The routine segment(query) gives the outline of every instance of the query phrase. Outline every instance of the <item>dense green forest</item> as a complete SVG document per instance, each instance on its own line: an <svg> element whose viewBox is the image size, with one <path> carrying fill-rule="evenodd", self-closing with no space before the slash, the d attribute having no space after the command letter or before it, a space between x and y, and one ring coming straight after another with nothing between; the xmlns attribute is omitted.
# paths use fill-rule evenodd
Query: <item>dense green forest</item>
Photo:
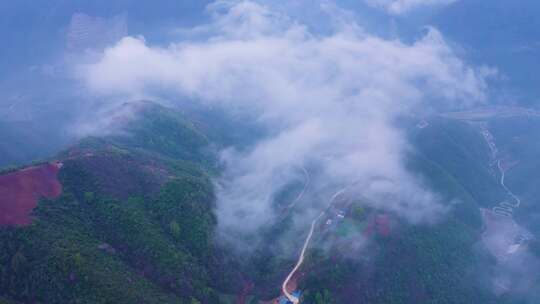
<svg viewBox="0 0 540 304"><path fill-rule="evenodd" d="M222 282L219 253L211 242L216 221L213 211L214 198L209 173L213 164L212 156L205 152L200 152L207 140L171 110L146 104L139 120L143 124L128 125L129 135L113 135L101 138L87 138L59 155L64 164L59 177L64 189L61 197L55 200L42 200L34 212L35 222L27 227L1 229L0 272L0 294L5 295L5 301L17 300L22 302L65 303L219 303L219 294L214 288L217 283Z"/></svg>
<svg viewBox="0 0 540 304"><path fill-rule="evenodd" d="M273 245L291 228L296 210L292 210L260 233L263 241L249 257L241 256L216 240L215 192L212 180L221 170L216 153L220 146L238 142L241 149L264 131L246 130L214 113L208 115L217 125L205 124L204 114L192 112L193 121L184 113L145 102L137 105L139 112L135 120L125 122L122 132L83 139L56 156L63 164L59 177L64 192L58 199L42 199L34 212L35 221L27 227L5 227L0 229L0 303L235 303L247 285L251 285L249 303L272 299L279 295L281 281L294 265L303 234L291 242L299 244L286 252ZM495 303L518 303L509 298L494 298L483 275L496 261L478 245L483 225L479 208L490 206L502 196L496 177L490 171L487 147L477 131L465 123L438 118L430 122L432 127L421 130L412 127L410 135L415 148L408 156L407 164L410 170L417 173L426 186L435 190L448 205L448 215L439 223L416 226L408 224L397 216L366 207L360 198L348 207L345 220L332 229L322 231L315 238L303 268L305 275L300 282L304 303ZM302 189L302 182L298 181L282 191L276 198L275 208L280 208ZM389 218L388 233L379 233L373 223L380 216ZM360 238L366 244L357 248L352 245ZM3 172L17 171L13 167Z"/></svg>
<svg viewBox="0 0 540 304"><path fill-rule="evenodd" d="M433 225L412 226L404 222L398 223L399 232L384 236L376 236L360 251L349 250L346 256L340 248L339 236L330 248L324 247L313 250L308 260L308 274L302 285L306 303L348 303L353 299L360 303L536 303L527 294L495 296L491 291L489 275L497 261L482 247L480 242L483 225L479 209L492 207L504 198L504 193L498 185L498 176L491 171L488 147L475 126L468 123L436 117L429 121L429 129L410 128L411 141L415 143L415 150L409 155L408 164L410 170L419 174L424 182L450 203L450 212L443 221ZM507 132L509 121L493 120L492 126L501 142L509 142L509 136L497 132ZM365 215L361 217L350 216L354 221L348 224L357 234L364 229L367 219ZM522 155L530 152L510 145ZM522 124L530 127L535 122L530 120ZM537 244L535 240L530 245L533 250ZM514 130L514 143L516 134L521 132Z"/></svg>

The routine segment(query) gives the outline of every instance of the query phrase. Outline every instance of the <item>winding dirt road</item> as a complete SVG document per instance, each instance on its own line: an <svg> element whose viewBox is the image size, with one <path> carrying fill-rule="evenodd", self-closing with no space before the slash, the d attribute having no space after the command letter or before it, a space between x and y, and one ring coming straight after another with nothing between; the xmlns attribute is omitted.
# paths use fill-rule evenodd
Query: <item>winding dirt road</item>
<svg viewBox="0 0 540 304"><path fill-rule="evenodd" d="M308 188L311 180L309 172L303 167L301 167L305 177L305 181L304 186L300 194L294 199L288 207L287 205L287 209L291 209L292 208L302 199Z"/></svg>
<svg viewBox="0 0 540 304"><path fill-rule="evenodd" d="M497 160L497 166L501 174L500 184L505 190L510 197L512 197L515 203L511 203L506 201L501 202L500 204L492 209L493 212L499 215L508 217L512 217L514 209L520 207L521 201L518 196L515 195L505 184L505 174L506 170L503 169L501 165L501 160Z"/></svg>
<svg viewBox="0 0 540 304"><path fill-rule="evenodd" d="M291 302L295 304L299 303L299 299L295 296L289 293L287 289L287 286L290 280L303 263L306 251L314 232L315 226L319 219L323 216L325 212L324 211L319 214L319 216L312 221L310 230L308 235L305 241L300 255L296 265L283 282L282 287L282 292Z"/></svg>
<svg viewBox="0 0 540 304"><path fill-rule="evenodd" d="M303 172L305 177L305 181L304 186L302 190L290 204L283 209L284 213L289 212L304 196L311 182L311 178L309 173L306 168L302 166L301 169ZM302 251L301 258L301 262L297 263L297 267L293 270L284 283L283 288L284 294L290 299L295 297L287 292L286 287L292 276L300 266L303 261L303 257L312 235L316 223L316 219L312 224L311 230L307 240ZM238 297L236 303L239 304L244 304L246 301L247 295L253 287L251 284L249 289L244 288L243 292ZM319 217L322 216L324 212L319 215ZM297 302L292 303L298 303L298 299Z"/></svg>
<svg viewBox="0 0 540 304"><path fill-rule="evenodd" d="M506 217L512 218L514 209L520 207L521 201L505 184L505 174L507 170L504 169L501 163L501 159L498 157L499 151L496 145L494 137L489 130L486 123L482 123L480 126L480 131L486 142L490 150L491 154L491 159L497 162L497 167L501 175L500 184L509 196L512 197L515 203L507 202L506 200L500 203L499 205L492 208L492 212L498 215Z"/></svg>
<svg viewBox="0 0 540 304"><path fill-rule="evenodd" d="M299 303L300 299L290 293L287 289L288 284L291 279L301 266L303 264L306 252L313 235L315 227L317 223L320 219L326 212L324 209L311 223L310 230L306 238L303 246L298 260L295 266L292 270L288 275L282 284L282 291L289 301L295 304ZM349 186L347 186L340 190L335 193L331 198L328 208L331 206L335 199L345 191Z"/></svg>

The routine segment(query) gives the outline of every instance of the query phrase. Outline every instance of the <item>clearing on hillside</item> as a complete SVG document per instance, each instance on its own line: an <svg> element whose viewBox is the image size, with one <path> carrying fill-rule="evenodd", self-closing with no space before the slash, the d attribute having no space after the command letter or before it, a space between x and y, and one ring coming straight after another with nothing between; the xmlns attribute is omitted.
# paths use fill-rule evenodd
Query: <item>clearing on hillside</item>
<svg viewBox="0 0 540 304"><path fill-rule="evenodd" d="M32 221L31 212L37 205L39 198L43 197L48 198L57 198L62 192L62 186L57 177L62 164L57 162L27 168L0 176L0 226L20 226L29 225Z"/></svg>

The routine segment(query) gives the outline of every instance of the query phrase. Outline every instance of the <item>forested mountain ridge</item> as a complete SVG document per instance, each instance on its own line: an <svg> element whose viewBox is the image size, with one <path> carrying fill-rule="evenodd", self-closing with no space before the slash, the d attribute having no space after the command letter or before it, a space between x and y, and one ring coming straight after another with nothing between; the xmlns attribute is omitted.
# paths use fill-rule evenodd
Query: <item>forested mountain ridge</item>
<svg viewBox="0 0 540 304"><path fill-rule="evenodd" d="M301 202L265 232L261 244L251 257L242 257L216 239L216 195L213 181L221 173L216 150L235 141L249 143L254 130L247 132L224 120L213 119L220 128L208 122L209 116L188 114L147 102L123 105L137 110L131 119L114 119L113 127L121 131L86 138L43 163L58 161L61 165L57 178L63 190L57 198L42 198L33 212L31 225L0 227L0 303L256 303L279 297L279 284L295 262L296 250L290 253L278 251L272 243L287 233L293 217L301 212ZM475 124L441 117L432 117L420 124L411 123L408 133L415 148L408 157L408 169L415 173L447 203L448 211L444 218L430 225L411 225L394 214L368 207L363 197L345 198L342 203L343 219L332 224L322 223L307 256L298 281L304 303L489 303L531 303L528 296L515 297L512 293L495 296L490 289L490 272L498 263L482 244L485 223L480 210L492 208L504 194L490 164L489 148ZM290 246L297 248L303 243L301 234ZM491 121L495 135L500 127L499 121ZM363 246L354 247L358 239L368 240ZM529 240L527 246L534 249L537 241ZM286 201L291 194L284 193L282 199ZM297 185L286 191L294 192Z"/></svg>
<svg viewBox="0 0 540 304"><path fill-rule="evenodd" d="M189 301L193 298L208 303L216 302L217 294L210 286L219 280L211 279L214 253L211 238L216 219L212 211L214 202L212 186L206 169L211 161L196 150L206 144L206 139L171 110L147 103L138 114L137 125L139 129L128 126L123 130L127 133L85 139L56 158L63 164L58 178L64 189L59 199L42 199L33 213L35 219L31 225L22 227L5 227L1 229L2 236L0 293L9 298L24 302L69 303L156 303Z"/></svg>

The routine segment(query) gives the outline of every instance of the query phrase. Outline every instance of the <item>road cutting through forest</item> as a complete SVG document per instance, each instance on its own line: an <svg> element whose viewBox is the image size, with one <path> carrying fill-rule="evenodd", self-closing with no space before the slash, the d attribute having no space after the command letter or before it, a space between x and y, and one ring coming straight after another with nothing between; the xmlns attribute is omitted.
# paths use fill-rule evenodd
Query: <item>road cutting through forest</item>
<svg viewBox="0 0 540 304"><path fill-rule="evenodd" d="M295 266L292 270L288 275L282 284L282 291L285 296L291 302L295 304L299 303L300 299L294 295L291 294L287 289L288 284L291 279L301 266L304 262L305 254L311 240L317 223L320 219L327 212L324 209L311 223L310 230L306 238L303 246L298 260ZM344 192L348 187L348 186L338 191L332 196L328 207L330 207L336 198Z"/></svg>
<svg viewBox="0 0 540 304"><path fill-rule="evenodd" d="M493 161L496 161L498 169L501 175L500 184L509 196L512 197L515 202L514 204L506 201L501 202L499 205L492 208L492 212L498 215L506 217L512 218L514 209L519 207L521 205L521 201L518 196L513 193L505 184L505 174L508 169L504 169L502 163L502 159L498 157L499 151L496 145L494 137L489 130L485 123L480 126L480 131L486 142L491 152L491 157Z"/></svg>
<svg viewBox="0 0 540 304"><path fill-rule="evenodd" d="M506 170L502 169L501 160L497 160L497 166L501 174L500 184L510 197L512 197L515 202L514 204L506 201L506 200L502 202L497 206L492 209L493 212L499 215L508 217L512 217L514 209L519 207L521 204L520 198L516 195L506 186L505 181L505 174Z"/></svg>

